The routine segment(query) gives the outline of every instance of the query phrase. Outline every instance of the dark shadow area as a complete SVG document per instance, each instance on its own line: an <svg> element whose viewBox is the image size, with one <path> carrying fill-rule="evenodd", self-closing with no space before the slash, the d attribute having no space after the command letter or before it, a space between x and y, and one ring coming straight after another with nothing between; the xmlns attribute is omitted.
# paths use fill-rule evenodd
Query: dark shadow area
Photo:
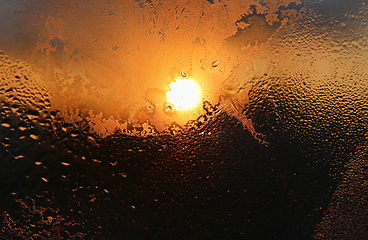
<svg viewBox="0 0 368 240"><path fill-rule="evenodd" d="M58 238L115 239L311 239L341 178L339 174L355 149L361 135L347 136L343 133L353 131L359 134L359 128L342 128L341 119L328 117L326 108L322 117L316 116L306 125L295 117L305 113L304 119L308 119L308 109L292 104L286 90L276 99L278 108L271 101L272 93L263 94L262 87L256 86L251 93L251 104L246 114L252 117L259 131L266 135L270 146L266 147L259 144L237 119L229 117L225 112L219 112L215 107L200 121L195 122L181 134L174 135L166 134L144 137L134 137L118 132L104 139L90 133L86 124L68 125L54 112L48 113L43 126L29 121L27 127L34 135L25 134L18 128L25 122L8 111L13 105L3 100L1 123L8 123L1 128L2 141L1 152L1 197L0 206L2 213L1 233L3 238L28 239L32 236L38 239ZM277 79L271 79L276 91L279 87ZM361 122L357 120L355 126L361 126ZM336 131L341 137L333 137ZM260 84L265 83L270 79L266 78ZM311 129L304 129L311 125Z"/></svg>

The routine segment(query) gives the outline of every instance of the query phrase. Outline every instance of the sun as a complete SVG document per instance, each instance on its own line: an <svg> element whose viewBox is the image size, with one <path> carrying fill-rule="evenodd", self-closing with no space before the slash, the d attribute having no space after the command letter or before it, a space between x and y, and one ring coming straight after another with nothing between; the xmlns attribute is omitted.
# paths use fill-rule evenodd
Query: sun
<svg viewBox="0 0 368 240"><path fill-rule="evenodd" d="M171 89L166 93L167 101L167 102L173 104L173 108L180 111L193 109L194 108L200 103L201 93L199 85L196 82L189 78L184 78L186 79L179 79L171 83L169 87Z"/></svg>

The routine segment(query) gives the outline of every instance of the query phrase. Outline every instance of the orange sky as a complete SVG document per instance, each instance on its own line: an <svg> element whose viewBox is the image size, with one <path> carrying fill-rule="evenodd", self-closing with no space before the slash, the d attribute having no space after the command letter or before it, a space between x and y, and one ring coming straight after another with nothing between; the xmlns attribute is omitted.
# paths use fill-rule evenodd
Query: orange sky
<svg viewBox="0 0 368 240"><path fill-rule="evenodd" d="M165 125L176 122L183 126L188 120L197 118L203 111L202 107L185 114L171 114L165 111L165 94L170 83L181 76L182 72L199 83L202 87L204 100L216 105L220 95L234 94L239 87L247 84L248 79L252 77L253 65L252 61L262 47L280 27L276 13L280 6L286 6L293 1L286 0L276 1L263 1L264 6L252 0L216 1L212 4L205 0L183 1L160 1L154 0L150 3L143 1L113 1L93 3L70 1L24 1L23 7L17 6L18 16L12 17L10 24L0 27L12 37L0 39L8 43L5 48L13 55L31 64L39 75L41 81L52 94L52 107L62 110L64 115L79 113L86 115L95 122L100 121L118 126L125 126L124 122L148 121L159 131L163 131ZM255 16L243 22L242 17L252 13L251 4L265 17ZM22 36L15 48L11 43L21 30ZM103 134L112 127L98 127L95 123L95 130ZM154 108L154 112L145 111L150 108ZM13 23L18 29L10 27ZM242 74L236 74L240 69Z"/></svg>

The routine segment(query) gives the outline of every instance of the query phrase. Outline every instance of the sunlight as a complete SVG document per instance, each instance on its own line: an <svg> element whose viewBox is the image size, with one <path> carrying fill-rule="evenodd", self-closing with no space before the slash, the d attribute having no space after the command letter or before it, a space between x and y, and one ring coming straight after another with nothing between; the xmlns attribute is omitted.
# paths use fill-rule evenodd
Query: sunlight
<svg viewBox="0 0 368 240"><path fill-rule="evenodd" d="M189 110L197 106L200 102L201 93L199 85L196 82L191 79L179 79L171 83L169 87L170 89L166 94L167 98L167 102L173 104L173 108L177 110Z"/></svg>

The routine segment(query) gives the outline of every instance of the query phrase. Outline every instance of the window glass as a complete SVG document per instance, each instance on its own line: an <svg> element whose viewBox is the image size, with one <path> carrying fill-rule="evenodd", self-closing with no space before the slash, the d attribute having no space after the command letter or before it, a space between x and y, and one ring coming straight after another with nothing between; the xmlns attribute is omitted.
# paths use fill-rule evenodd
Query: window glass
<svg viewBox="0 0 368 240"><path fill-rule="evenodd" d="M0 0L0 185L1 237L27 239L33 238L110 239L285 239L345 237L364 238L367 234L366 208L367 202L367 164L366 160L368 63L367 1L315 0L192 0L126 0L92 1Z"/></svg>

